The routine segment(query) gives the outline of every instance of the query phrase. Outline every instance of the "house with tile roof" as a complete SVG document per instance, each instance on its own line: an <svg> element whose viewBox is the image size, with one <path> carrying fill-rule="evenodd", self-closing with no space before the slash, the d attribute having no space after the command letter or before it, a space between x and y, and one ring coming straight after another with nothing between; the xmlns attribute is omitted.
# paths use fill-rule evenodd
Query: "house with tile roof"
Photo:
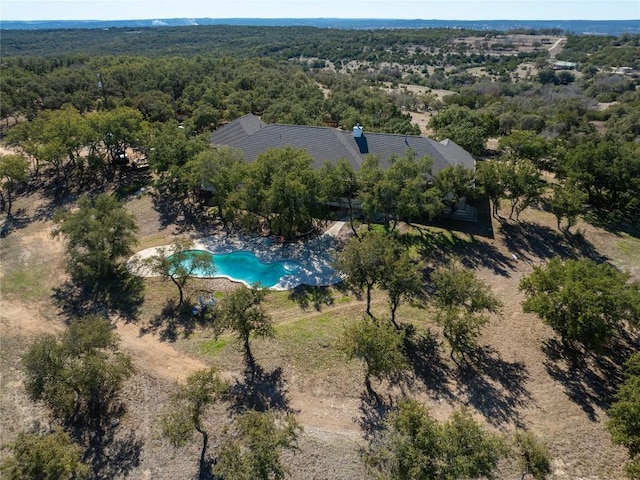
<svg viewBox="0 0 640 480"><path fill-rule="evenodd" d="M274 148L294 147L306 150L313 158L315 168L320 168L328 161L336 164L341 158L347 160L357 172L360 169L367 155L373 155L377 157L382 168L387 168L391 158L404 155L408 149L413 151L417 158L429 157L433 161L432 175L447 167L459 165L475 171L475 159L464 149L448 139L439 142L422 136L365 132L363 127L357 125L352 132L329 127L276 124L267 124L252 114L247 114L216 130L210 137L210 144L214 147L226 146L239 149L243 154L246 161L252 162L264 151ZM454 213L455 218L467 220L475 220L475 210L463 202Z"/></svg>
<svg viewBox="0 0 640 480"><path fill-rule="evenodd" d="M216 130L210 137L211 146L228 146L242 150L245 160L252 162L263 152L272 148L292 147L305 149L314 159L314 166L319 169L326 161L337 162L342 159L349 161L355 170L359 170L367 155L375 155L383 168L388 167L391 156L401 156L408 150L413 151L417 158L430 157L433 161L432 174L448 166L461 165L468 169L475 170L475 160L467 151L448 139L440 142L422 136L365 132L362 126L355 126L352 132L329 127L276 124L267 124L252 114L247 114Z"/></svg>

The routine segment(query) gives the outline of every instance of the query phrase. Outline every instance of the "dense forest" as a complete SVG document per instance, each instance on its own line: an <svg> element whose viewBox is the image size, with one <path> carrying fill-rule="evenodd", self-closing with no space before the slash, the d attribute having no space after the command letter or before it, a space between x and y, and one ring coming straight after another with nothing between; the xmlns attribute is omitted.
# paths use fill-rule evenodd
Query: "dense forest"
<svg viewBox="0 0 640 480"><path fill-rule="evenodd" d="M160 56L229 55L244 57L267 56L284 60L301 56L322 58L336 62L362 58L392 48L406 47L410 45L426 45L437 47L446 44L447 40L461 36L460 32L452 29L345 30L308 27L269 27L221 26L172 27L156 29L119 29L91 30L85 29L38 31L16 30L3 31L2 55L41 55L46 56L76 53L95 55L99 54ZM494 36L496 32L475 32L479 35Z"/></svg>
<svg viewBox="0 0 640 480"><path fill-rule="evenodd" d="M173 28L141 31L16 31L3 38L1 112L5 125L26 117L8 138L34 156L46 141L35 137L63 131L55 122L76 120L84 135L74 134L72 148L68 139L50 138L78 151L101 142L112 155L128 145L144 151L154 149L153 157L163 157L159 139L168 121L180 121L189 140L247 113L254 113L269 123L338 126L348 130L358 122L371 131L408 134L419 134L419 128L411 122L410 112L431 112L431 127L437 137L453 139L476 156L483 157L487 138L501 137L501 151L527 157L540 169L552 172L565 182L578 185L593 207L608 207L626 216L638 208L637 187L638 90L636 77L613 72L616 67L636 68L639 36L605 37L569 36L561 58L579 62L577 72L552 70L547 64L544 35L531 42L530 53L495 55L496 49L515 48L514 41L495 33L462 32L449 30L344 31L303 28L219 27L188 29ZM114 134L118 112L137 124L127 133L134 139L106 141L103 135ZM452 91L441 100L426 92L418 95L405 88L387 89L402 83ZM169 170L169 162L187 163L185 158L164 161L161 170ZM525 78L515 70L522 64L529 65ZM609 109L596 108L599 102L616 102ZM484 74L470 73L481 64ZM64 164L64 159L53 159L54 165ZM91 134L81 124L91 123ZM62 109L74 115L57 115ZM56 55L46 45L56 45ZM96 56L92 44L103 53ZM154 48L143 41L147 35ZM75 50L64 53L66 44ZM73 152L67 156L75 164Z"/></svg>
<svg viewBox="0 0 640 480"><path fill-rule="evenodd" d="M637 356L632 356L640 314L640 291L637 280L588 248L577 222L637 238L640 206L640 35L560 37L558 31L496 32L444 29L348 30L295 27L200 26L139 29L3 31L0 66L0 114L2 142L11 153L0 156L2 236L11 241L26 223L13 204L37 194L45 205L40 216L53 224L51 235L64 238L65 285L54 289L55 306L68 321L64 331L35 339L20 359L27 397L45 408L54 425L46 435L24 431L3 448L12 453L0 465L10 479L56 470L61 478L112 478L133 469L111 470L112 451L100 450L121 418L123 385L136 374L131 357L121 352L110 320L134 321L148 309L149 280L134 276L127 264L137 240L138 226L122 203L149 193L164 226L180 221L184 232L252 233L283 243L296 241L338 216L349 223L350 236L337 255L335 267L344 274L343 299L354 292L363 305L361 320L349 322L336 345L324 346L364 365L365 403L375 414L359 460L375 479L491 478L506 460L537 479L551 475L551 455L544 441L525 428L512 435L484 429L465 408L456 409L442 422L409 395L388 406L378 390L384 380L392 387L411 369L417 371L433 361L443 367L424 383L430 388L447 374L468 383L475 364L493 356L479 341L484 328L503 313L503 301L471 268L492 260L490 248L475 251L463 242L443 246L441 234L429 233L425 225L443 225L464 198L475 206L489 205L486 221L507 232L535 232L536 246L524 233L518 241L546 253L545 237L568 246L524 274L515 290L523 295L522 312L535 315L558 338L548 364L581 355L593 364L627 341L607 367L616 374L597 405L609 410L611 441L628 449L627 476L638 479L638 439ZM232 337L240 344L243 384L230 382L212 368L193 373L167 397L157 434L178 449L200 440L199 478L285 478L284 460L303 432L291 409L275 408L251 388L276 388L280 367L267 377L255 355L254 341L281 335L267 307L267 292L254 286L227 293L194 324L188 288L195 268L214 269L203 256L185 256L194 243L180 238L145 265L178 288L179 300L171 299L156 317L213 332L214 339ZM369 131L452 139L476 158L476 170L450 166L433 174L431 158L415 158L411 151L393 157L386 169L371 155L356 172L346 161L316 169L308 152L291 148L267 150L249 165L238 150L210 147L209 134L249 112L266 122L350 129L360 123ZM523 219L531 210L553 216L558 235ZM59 451L58 459L41 466L42 451ZM226 422L224 428L206 422L211 410ZM458 249L448 262L434 260L447 248ZM493 427L499 422L479 406L471 402ZM435 355L435 344L449 352L450 362ZM434 330L418 323L428 310ZM323 293L313 289L319 312ZM403 308L416 309L408 322ZM210 441L210 430L223 440Z"/></svg>

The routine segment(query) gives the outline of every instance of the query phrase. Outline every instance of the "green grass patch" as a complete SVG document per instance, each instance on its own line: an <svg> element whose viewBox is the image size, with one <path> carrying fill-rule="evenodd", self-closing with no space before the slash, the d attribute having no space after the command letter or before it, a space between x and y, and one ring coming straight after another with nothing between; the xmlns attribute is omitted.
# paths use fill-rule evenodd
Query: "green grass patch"
<svg viewBox="0 0 640 480"><path fill-rule="evenodd" d="M344 295L340 297L335 301L336 304L343 305L351 302L354 301L354 298L346 295Z"/></svg>
<svg viewBox="0 0 640 480"><path fill-rule="evenodd" d="M286 339L295 343L307 342L311 340L316 340L330 337L335 327L333 317L328 315L319 315L321 316L308 317L284 324L275 326L277 338Z"/></svg>
<svg viewBox="0 0 640 480"><path fill-rule="evenodd" d="M171 242L171 238L167 235L156 235L154 236L150 236L139 240L139 243L135 247L136 251L142 250L148 248L160 246L168 246Z"/></svg>
<svg viewBox="0 0 640 480"><path fill-rule="evenodd" d="M200 348L202 354L212 356L216 356L220 354L225 348L229 342L228 339L223 338L219 338L203 342Z"/></svg>
<svg viewBox="0 0 640 480"><path fill-rule="evenodd" d="M348 317L334 312L324 313L304 316L296 320L275 326L277 342L287 355L301 370L323 370L343 361L342 356L336 346Z"/></svg>
<svg viewBox="0 0 640 480"><path fill-rule="evenodd" d="M622 261L629 264L636 265L640 265L640 239L634 238L630 236L625 236L616 242L616 251L620 256Z"/></svg>
<svg viewBox="0 0 640 480"><path fill-rule="evenodd" d="M157 277L143 278L144 286L144 301L140 313L140 320L144 322L149 321L162 312L162 310L170 299L177 303L178 299L178 290L170 281L164 278Z"/></svg>
<svg viewBox="0 0 640 480"><path fill-rule="evenodd" d="M50 287L47 282L49 275L49 270L48 265L37 265L6 272L1 281L1 292L8 297L23 300L34 300L46 298L50 295Z"/></svg>
<svg viewBox="0 0 640 480"><path fill-rule="evenodd" d="M277 291L268 293L265 300L265 306L269 309L297 308L298 306L294 300L290 297L290 293L287 291Z"/></svg>

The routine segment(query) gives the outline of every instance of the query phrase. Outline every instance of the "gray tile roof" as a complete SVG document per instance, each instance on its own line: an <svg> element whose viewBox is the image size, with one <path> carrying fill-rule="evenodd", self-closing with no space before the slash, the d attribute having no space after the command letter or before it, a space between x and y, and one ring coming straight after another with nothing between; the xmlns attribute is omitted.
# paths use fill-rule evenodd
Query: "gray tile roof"
<svg viewBox="0 0 640 480"><path fill-rule="evenodd" d="M263 122L257 117L252 114L248 114L233 121L217 130L211 138L216 137L215 143L219 145L233 145L259 130L268 124Z"/></svg>
<svg viewBox="0 0 640 480"><path fill-rule="evenodd" d="M353 136L352 132L326 127L303 126L276 124L266 124L253 115L248 114L219 129L210 136L210 143L214 146L229 146L240 149L247 161L253 161L264 151L273 148L280 148L288 146L305 149L314 159L314 166L319 168L327 161L335 162L343 158L349 161L355 169L359 170L367 154L375 155L379 158L383 167L388 166L388 160L392 155L401 156L409 149L413 150L418 158L429 157L433 160L433 174L447 166L460 164L469 169L475 169L475 161L469 153L450 140L440 142L420 136L363 132L363 136L357 139Z"/></svg>

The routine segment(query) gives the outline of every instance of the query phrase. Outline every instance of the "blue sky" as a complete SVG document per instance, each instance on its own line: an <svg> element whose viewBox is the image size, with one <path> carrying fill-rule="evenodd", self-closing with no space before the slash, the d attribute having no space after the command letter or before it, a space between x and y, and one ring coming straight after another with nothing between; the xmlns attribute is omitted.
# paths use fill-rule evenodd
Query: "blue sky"
<svg viewBox="0 0 640 480"><path fill-rule="evenodd" d="M553 0L314 0L173 0L0 0L0 20L106 20L129 19L196 18L312 18L316 17L339 18L386 18L484 20L498 19L515 20L621 20L640 19L640 0L587 0L577 1Z"/></svg>

